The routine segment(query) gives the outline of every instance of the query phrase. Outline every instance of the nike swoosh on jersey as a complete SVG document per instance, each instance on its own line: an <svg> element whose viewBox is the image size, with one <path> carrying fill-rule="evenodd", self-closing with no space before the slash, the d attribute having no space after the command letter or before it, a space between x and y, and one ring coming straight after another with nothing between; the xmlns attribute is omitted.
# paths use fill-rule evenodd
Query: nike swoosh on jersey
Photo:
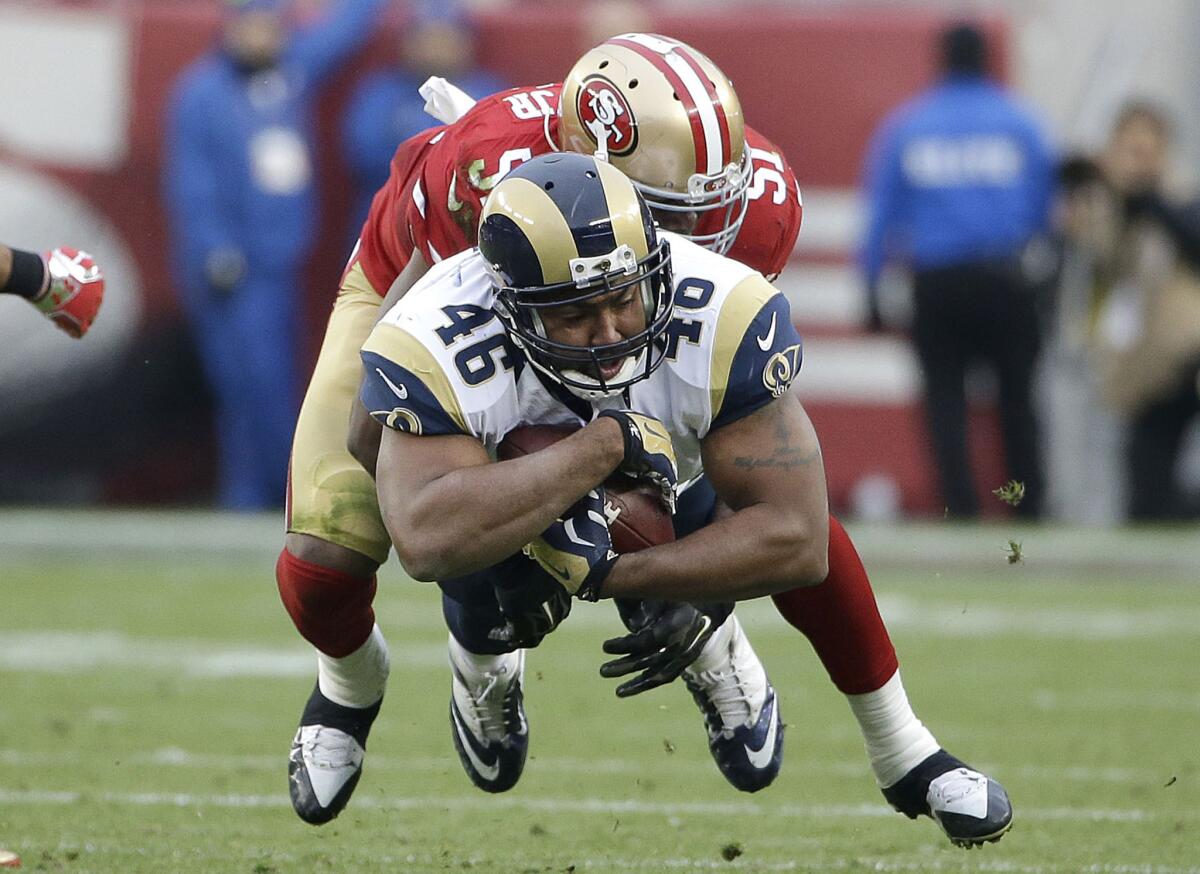
<svg viewBox="0 0 1200 874"><path fill-rule="evenodd" d="M769 328L765 336L756 338L760 349L765 352L770 350L773 344L776 328L777 313L773 313Z"/></svg>
<svg viewBox="0 0 1200 874"><path fill-rule="evenodd" d="M462 723L457 707L452 707L452 712L455 728L458 733L462 746L473 766L483 779L493 782L499 775L500 768L498 759L490 765L483 762L475 751L473 744L473 739Z"/></svg>
<svg viewBox="0 0 1200 874"><path fill-rule="evenodd" d="M777 729L779 721L776 704L776 700L772 697L771 703L772 711L767 735L760 749L752 750L748 745L744 745L748 760L755 769L762 769L769 765L773 757Z"/></svg>
<svg viewBox="0 0 1200 874"><path fill-rule="evenodd" d="M376 371L390 389L399 399L404 400L408 398L408 392L406 386L399 384L393 382L380 368L376 368Z"/></svg>

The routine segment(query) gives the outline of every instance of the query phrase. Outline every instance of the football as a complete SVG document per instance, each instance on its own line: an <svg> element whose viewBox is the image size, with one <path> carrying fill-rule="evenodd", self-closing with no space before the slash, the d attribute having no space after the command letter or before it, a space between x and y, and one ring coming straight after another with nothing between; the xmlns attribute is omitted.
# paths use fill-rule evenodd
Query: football
<svg viewBox="0 0 1200 874"><path fill-rule="evenodd" d="M618 554L632 552L675 540L672 517L659 500L657 490L651 486L620 475L615 475L604 483L607 515L614 549ZM510 432L499 445L497 451L498 460L509 460L539 451L557 442L578 429L571 426L531 425L517 428Z"/></svg>

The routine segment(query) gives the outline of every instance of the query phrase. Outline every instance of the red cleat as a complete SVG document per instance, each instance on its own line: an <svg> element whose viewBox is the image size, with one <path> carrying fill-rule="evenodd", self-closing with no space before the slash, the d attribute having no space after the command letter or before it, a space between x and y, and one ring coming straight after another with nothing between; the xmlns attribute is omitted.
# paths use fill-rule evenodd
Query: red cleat
<svg viewBox="0 0 1200 874"><path fill-rule="evenodd" d="M61 246L43 254L48 278L47 289L32 302L60 328L75 338L82 337L91 326L102 303L105 284L103 274L90 254L69 247Z"/></svg>

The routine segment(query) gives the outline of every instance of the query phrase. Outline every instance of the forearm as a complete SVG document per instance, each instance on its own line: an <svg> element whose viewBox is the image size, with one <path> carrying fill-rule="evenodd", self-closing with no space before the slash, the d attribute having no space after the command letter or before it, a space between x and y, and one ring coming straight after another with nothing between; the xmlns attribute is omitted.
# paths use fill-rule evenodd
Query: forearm
<svg viewBox="0 0 1200 874"><path fill-rule="evenodd" d="M622 556L601 589L603 597L632 597L695 601L747 600L821 582L826 574L828 534L827 514L811 522L781 516L777 508L759 503L716 521L683 539Z"/></svg>
<svg viewBox="0 0 1200 874"><path fill-rule="evenodd" d="M702 445L705 471L721 500L734 511L728 515L717 514L711 523L679 541L623 556L616 563L600 590L604 597L654 597L690 601L747 599L821 582L828 572L828 504L819 442L809 420L795 396L790 393L751 414L709 433Z"/></svg>
<svg viewBox="0 0 1200 874"><path fill-rule="evenodd" d="M574 503L606 479L623 459L623 440L618 426L610 419L601 419L540 452L517 459L457 468L424 485L409 502L388 501L382 455L379 487L385 522L407 571L418 580L446 579L488 567L512 555L544 531Z"/></svg>

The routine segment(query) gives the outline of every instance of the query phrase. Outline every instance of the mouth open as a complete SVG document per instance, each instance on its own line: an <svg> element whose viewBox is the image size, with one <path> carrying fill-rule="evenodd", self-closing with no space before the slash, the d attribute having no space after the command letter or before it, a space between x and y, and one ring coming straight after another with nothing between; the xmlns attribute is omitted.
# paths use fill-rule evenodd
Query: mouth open
<svg viewBox="0 0 1200 874"><path fill-rule="evenodd" d="M625 362L626 358L622 358L612 362L599 364L599 374L603 380L610 381L619 374Z"/></svg>

